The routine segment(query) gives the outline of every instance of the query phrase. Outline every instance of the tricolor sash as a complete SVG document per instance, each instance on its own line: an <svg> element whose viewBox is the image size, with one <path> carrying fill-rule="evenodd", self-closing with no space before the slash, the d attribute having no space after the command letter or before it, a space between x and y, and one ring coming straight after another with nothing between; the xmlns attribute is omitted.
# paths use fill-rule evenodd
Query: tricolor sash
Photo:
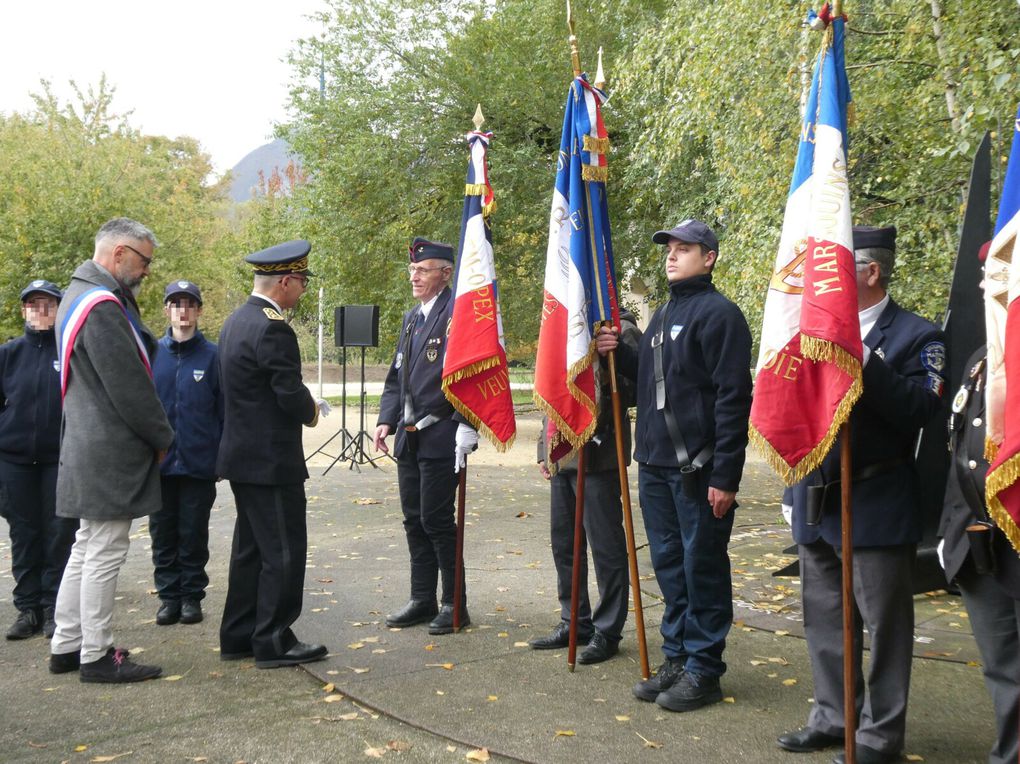
<svg viewBox="0 0 1020 764"><path fill-rule="evenodd" d="M92 308L102 302L113 301L121 308L129 324L142 362L151 378L152 373L149 355L139 326L134 318L112 291L102 287L96 287L81 294L73 301L60 326L59 359L61 394L62 402L65 396L70 374L70 360L75 340Z"/></svg>

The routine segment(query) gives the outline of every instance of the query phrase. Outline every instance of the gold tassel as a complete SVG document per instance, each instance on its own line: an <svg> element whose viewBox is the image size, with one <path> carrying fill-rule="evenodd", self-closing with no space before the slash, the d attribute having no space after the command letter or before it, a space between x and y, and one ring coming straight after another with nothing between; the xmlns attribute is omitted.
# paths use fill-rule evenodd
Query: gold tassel
<svg viewBox="0 0 1020 764"><path fill-rule="evenodd" d="M996 460L999 447L990 439L986 436L984 444L984 460L990 463Z"/></svg>
<svg viewBox="0 0 1020 764"><path fill-rule="evenodd" d="M582 149L590 153L606 154L610 147L610 141L609 137L599 138L586 134L583 137Z"/></svg>
<svg viewBox="0 0 1020 764"><path fill-rule="evenodd" d="M596 166L586 164L582 166L582 180L590 182L607 182L608 170L607 166Z"/></svg>
<svg viewBox="0 0 1020 764"><path fill-rule="evenodd" d="M484 184L465 184L465 196L485 196L488 190L487 186Z"/></svg>
<svg viewBox="0 0 1020 764"><path fill-rule="evenodd" d="M482 206L482 214L484 219L487 219L492 213L496 211L497 207L497 202L495 198L492 201Z"/></svg>
<svg viewBox="0 0 1020 764"><path fill-rule="evenodd" d="M1006 535L1014 549L1020 554L1020 529L998 497L999 493L1014 485L1020 477L1020 454L1015 454L989 473L986 478L986 498L989 514L995 523Z"/></svg>

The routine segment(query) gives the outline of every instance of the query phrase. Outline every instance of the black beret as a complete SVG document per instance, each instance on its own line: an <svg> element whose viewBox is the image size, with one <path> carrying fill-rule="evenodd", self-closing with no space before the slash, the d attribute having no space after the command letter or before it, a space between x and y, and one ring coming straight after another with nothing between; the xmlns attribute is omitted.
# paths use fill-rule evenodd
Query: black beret
<svg viewBox="0 0 1020 764"><path fill-rule="evenodd" d="M308 257L311 247L310 243L305 240L294 240L272 246L249 255L244 260L253 265L255 273L259 275L283 275L295 273L307 276L315 275L308 270Z"/></svg>
<svg viewBox="0 0 1020 764"><path fill-rule="evenodd" d="M61 290L53 283L46 280L38 279L33 281L21 291L20 298L23 303L32 295L39 293L54 297L59 301L61 300L63 295Z"/></svg>
<svg viewBox="0 0 1020 764"><path fill-rule="evenodd" d="M885 249L895 253L897 231L895 226L880 228L865 226L854 226L852 230L854 250L873 248Z"/></svg>
<svg viewBox="0 0 1020 764"><path fill-rule="evenodd" d="M452 246L442 243L432 242L421 237L416 237L411 244L409 251L410 262L415 263L430 259L443 259L454 263L454 254Z"/></svg>

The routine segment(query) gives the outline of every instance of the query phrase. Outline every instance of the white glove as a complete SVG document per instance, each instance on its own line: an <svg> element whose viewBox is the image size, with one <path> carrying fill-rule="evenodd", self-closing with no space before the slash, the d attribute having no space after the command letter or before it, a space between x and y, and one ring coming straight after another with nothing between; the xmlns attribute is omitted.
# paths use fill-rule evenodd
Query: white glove
<svg viewBox="0 0 1020 764"><path fill-rule="evenodd" d="M320 412L321 416L326 417L331 413L331 407L329 403L324 399L319 398L315 401L318 408Z"/></svg>
<svg viewBox="0 0 1020 764"><path fill-rule="evenodd" d="M461 468L466 468L466 459L467 455L476 449L478 444L478 435L476 430L466 424L459 423L455 438L455 473L458 473Z"/></svg>

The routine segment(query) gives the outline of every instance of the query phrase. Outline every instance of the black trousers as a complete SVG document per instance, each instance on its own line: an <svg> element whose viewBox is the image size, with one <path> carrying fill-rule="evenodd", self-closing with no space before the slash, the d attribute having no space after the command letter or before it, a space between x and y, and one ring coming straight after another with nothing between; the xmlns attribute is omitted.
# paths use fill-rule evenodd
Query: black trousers
<svg viewBox="0 0 1020 764"><path fill-rule="evenodd" d="M304 484L258 485L231 481L237 512L232 547L226 600L220 630L220 646L223 653L253 652L257 660L271 659L288 652L298 640L290 628L301 613L307 545Z"/></svg>
<svg viewBox="0 0 1020 764"><path fill-rule="evenodd" d="M18 610L36 609L54 606L61 579L79 523L77 519L56 517L55 512L55 499L58 464L23 464L0 460L0 512L9 522L12 556L12 572L16 583L13 592L13 603Z"/></svg>
<svg viewBox="0 0 1020 764"><path fill-rule="evenodd" d="M149 521L155 584L161 600L203 599L209 580L205 570L209 557L208 529L211 508L216 496L216 481L179 475L161 477L162 505L160 510L150 516Z"/></svg>
<svg viewBox="0 0 1020 764"><path fill-rule="evenodd" d="M628 564L625 535L623 527L619 477L616 471L588 473L585 483L583 527L581 554L578 618L579 631L589 631L593 626L613 641L620 641L628 610ZM557 574L557 590L562 620L569 623L570 613L577 474L576 468L558 471L550 481L551 546ZM600 602L593 612L589 602L587 550L591 547Z"/></svg>
<svg viewBox="0 0 1020 764"><path fill-rule="evenodd" d="M407 451L398 458L398 484L404 520L403 524L410 554L411 577L411 599L434 601L440 577L442 581L441 600L442 604L453 604L456 543L455 502L458 476L454 473L453 448L448 458L421 458Z"/></svg>

